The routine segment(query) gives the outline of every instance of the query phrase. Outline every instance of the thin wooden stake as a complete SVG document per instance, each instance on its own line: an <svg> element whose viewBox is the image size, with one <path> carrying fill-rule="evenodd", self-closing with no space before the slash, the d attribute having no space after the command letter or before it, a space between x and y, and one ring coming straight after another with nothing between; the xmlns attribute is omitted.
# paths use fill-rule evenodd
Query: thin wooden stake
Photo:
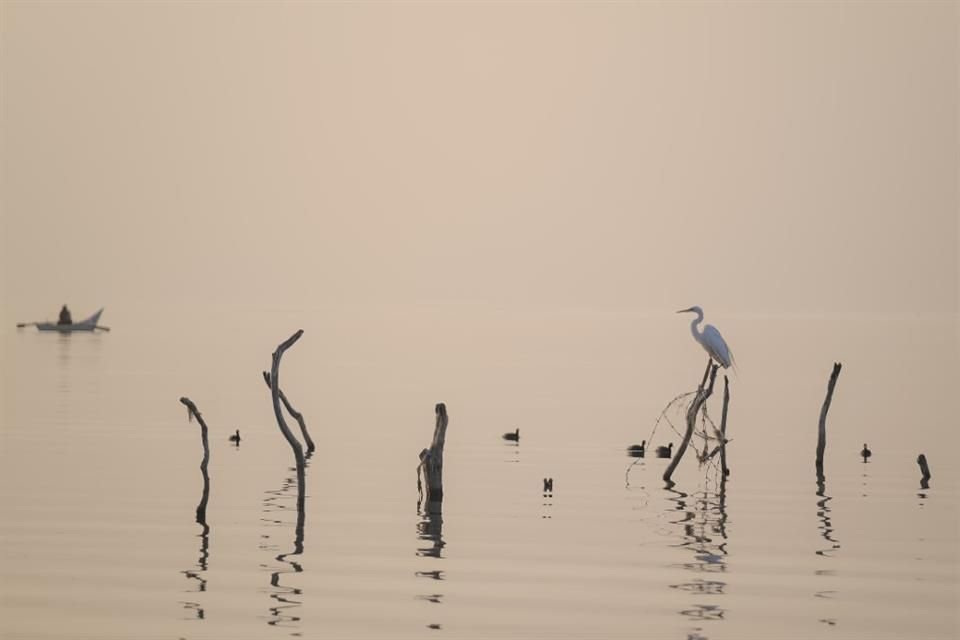
<svg viewBox="0 0 960 640"><path fill-rule="evenodd" d="M931 476L927 461L925 454L920 454L917 459L917 462L920 468L922 474L921 483L921 488L928 489Z"/></svg>
<svg viewBox="0 0 960 640"><path fill-rule="evenodd" d="M721 440L720 447L721 465L722 475L724 478L729 475L729 469L727 466L725 446L727 442L726 433L726 428L729 402L730 398L728 377L724 374L724 391L720 430Z"/></svg>
<svg viewBox="0 0 960 640"><path fill-rule="evenodd" d="M204 455L200 467L204 483L202 496L196 510L196 522L206 527L205 514L208 501L210 484L208 472L208 465L210 457L207 426L196 406L188 397L181 397L179 401L188 408L188 418L195 417L201 427L201 438Z"/></svg>
<svg viewBox="0 0 960 640"><path fill-rule="evenodd" d="M820 413L817 450L816 455L816 467L818 482L820 483L824 482L823 461L826 443L826 418L832 399L836 383L842 367L842 363L834 363L833 369L828 384L827 393Z"/></svg>

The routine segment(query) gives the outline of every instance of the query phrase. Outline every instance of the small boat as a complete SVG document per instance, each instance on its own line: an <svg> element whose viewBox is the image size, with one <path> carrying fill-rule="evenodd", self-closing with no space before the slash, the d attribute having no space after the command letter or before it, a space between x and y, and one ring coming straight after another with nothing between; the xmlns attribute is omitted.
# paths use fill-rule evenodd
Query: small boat
<svg viewBox="0 0 960 640"><path fill-rule="evenodd" d="M55 322L18 323L18 328L32 325L36 326L39 331L57 331L63 333L71 333L77 331L93 331L97 329L109 331L109 328L98 324L99 319L104 309L101 308L89 317L83 320L69 324L59 324Z"/></svg>

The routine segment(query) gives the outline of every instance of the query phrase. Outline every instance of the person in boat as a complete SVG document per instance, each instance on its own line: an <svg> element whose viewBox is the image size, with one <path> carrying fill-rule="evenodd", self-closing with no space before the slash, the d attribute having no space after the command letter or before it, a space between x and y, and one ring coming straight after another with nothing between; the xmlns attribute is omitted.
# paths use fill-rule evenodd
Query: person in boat
<svg viewBox="0 0 960 640"><path fill-rule="evenodd" d="M59 314L58 325L66 325L73 324L71 314L66 304L64 304L61 309Z"/></svg>

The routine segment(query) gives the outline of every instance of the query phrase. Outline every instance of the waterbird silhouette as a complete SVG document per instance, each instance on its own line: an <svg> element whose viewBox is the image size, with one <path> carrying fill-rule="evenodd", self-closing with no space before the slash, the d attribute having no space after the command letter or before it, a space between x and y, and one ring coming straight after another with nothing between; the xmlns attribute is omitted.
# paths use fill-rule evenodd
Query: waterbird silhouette
<svg viewBox="0 0 960 640"><path fill-rule="evenodd" d="M656 452L658 458L672 458L672 450L673 444L672 442L667 446L661 446L657 447Z"/></svg>
<svg viewBox="0 0 960 640"><path fill-rule="evenodd" d="M502 435L502 439L510 441L519 441L520 437L519 428L518 428L513 432L508 432Z"/></svg>
<svg viewBox="0 0 960 640"><path fill-rule="evenodd" d="M703 330L698 332L697 328L702 321L704 316L702 308L698 306L693 306L687 309L677 311L677 313L684 313L691 312L698 315L691 323L690 329L695 340L699 343L712 359L725 368L735 365L733 355L721 334L713 325L708 324L704 326Z"/></svg>
<svg viewBox="0 0 960 640"><path fill-rule="evenodd" d="M241 439L238 428L234 435L229 436L229 440L230 442L236 444L234 445L239 445Z"/></svg>
<svg viewBox="0 0 960 640"><path fill-rule="evenodd" d="M862 451L860 453L864 463L868 462L868 460L872 455L872 451L868 448L866 443L864 443Z"/></svg>
<svg viewBox="0 0 960 640"><path fill-rule="evenodd" d="M631 445L627 448L628 454L632 457L643 458L645 455L645 446L646 442L644 439L640 445Z"/></svg>

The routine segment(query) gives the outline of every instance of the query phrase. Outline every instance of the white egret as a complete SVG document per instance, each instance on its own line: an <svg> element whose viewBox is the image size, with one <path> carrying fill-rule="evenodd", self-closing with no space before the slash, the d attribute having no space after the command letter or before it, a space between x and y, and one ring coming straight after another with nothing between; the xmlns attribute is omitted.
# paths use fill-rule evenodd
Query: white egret
<svg viewBox="0 0 960 640"><path fill-rule="evenodd" d="M687 309L681 310L676 313L684 313L691 312L698 315L691 323L691 332L695 340L701 345L711 358L725 368L735 365L733 355L721 334L713 325L708 324L704 326L703 330L698 332L698 325L703 321L703 309L697 305Z"/></svg>

